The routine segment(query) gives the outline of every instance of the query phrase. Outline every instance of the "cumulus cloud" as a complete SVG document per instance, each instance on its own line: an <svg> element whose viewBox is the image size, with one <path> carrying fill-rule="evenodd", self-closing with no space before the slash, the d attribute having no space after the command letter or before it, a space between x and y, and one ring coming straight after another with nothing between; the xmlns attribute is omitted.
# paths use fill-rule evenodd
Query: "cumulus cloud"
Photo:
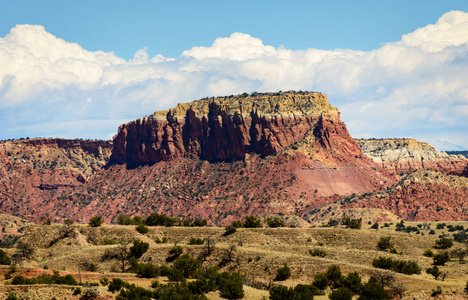
<svg viewBox="0 0 468 300"><path fill-rule="evenodd" d="M265 45L261 40L244 33L234 33L230 36L217 38L210 47L194 47L183 52L180 57L168 58L159 55L149 58L146 47L137 51L133 59L126 61L112 53L87 51L77 44L67 42L48 33L42 26L18 25L0 40L0 114L1 138L28 136L50 136L107 138L115 133L121 122L150 114L154 111L202 97L234 94L253 91L302 90L319 91L328 94L330 102L342 110L342 117L354 137L388 137L411 136L435 143L438 139L468 147L467 129L468 81L468 12L452 11L441 16L438 21L402 36L401 40L388 43L373 51L357 51L345 49L328 50L312 49L297 51Z"/></svg>

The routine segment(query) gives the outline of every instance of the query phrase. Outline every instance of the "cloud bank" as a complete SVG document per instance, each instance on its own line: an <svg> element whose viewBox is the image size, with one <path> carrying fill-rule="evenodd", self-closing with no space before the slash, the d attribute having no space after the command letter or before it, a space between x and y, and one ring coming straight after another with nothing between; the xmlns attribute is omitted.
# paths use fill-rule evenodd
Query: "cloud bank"
<svg viewBox="0 0 468 300"><path fill-rule="evenodd" d="M341 110L343 119L354 137L414 137L437 145L438 139L468 147L468 12L453 11L445 14L436 22L402 36L400 41L388 43L372 51L306 49L298 51L264 45L261 40L244 33L234 33L228 37L217 38L211 47L193 47L174 59L158 55L150 59L145 48L137 51L133 59L127 61L110 52L88 51L77 44L68 42L54 36L38 25L17 25L0 41L0 139L39 136L57 136L69 138L110 138L116 133L119 124L151 113L157 110L170 108L180 102L186 102L207 96L217 96L257 91L300 90L320 91L327 94L330 102Z"/></svg>

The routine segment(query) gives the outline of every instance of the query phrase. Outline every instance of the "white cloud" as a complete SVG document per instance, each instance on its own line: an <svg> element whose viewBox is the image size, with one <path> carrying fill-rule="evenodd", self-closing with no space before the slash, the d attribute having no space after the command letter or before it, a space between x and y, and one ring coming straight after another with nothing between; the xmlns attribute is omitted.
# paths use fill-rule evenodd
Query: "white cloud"
<svg viewBox="0 0 468 300"><path fill-rule="evenodd" d="M48 33L42 26L18 25L4 38L0 38L0 120L2 138L39 135L44 136L58 134L73 138L79 130L59 130L50 124L66 122L79 127L82 120L102 120L105 127L95 131L84 125L81 136L105 138L116 132L119 120L135 118L188 101L207 96L227 95L245 92L287 90L311 90L327 93L331 103L339 108L352 134L357 137L378 137L411 136L428 140L449 138L468 147L466 114L468 101L468 12L453 11L443 15L435 24L431 24L404 35L400 41L385 44L381 48L368 52L343 49L328 51L316 49L297 51L266 45L259 39L243 33L234 33L229 37L217 38L211 47L193 47L176 58L166 58L159 54L150 59L146 48L138 50L132 60L126 61L112 53L87 51L77 44L67 42Z"/></svg>

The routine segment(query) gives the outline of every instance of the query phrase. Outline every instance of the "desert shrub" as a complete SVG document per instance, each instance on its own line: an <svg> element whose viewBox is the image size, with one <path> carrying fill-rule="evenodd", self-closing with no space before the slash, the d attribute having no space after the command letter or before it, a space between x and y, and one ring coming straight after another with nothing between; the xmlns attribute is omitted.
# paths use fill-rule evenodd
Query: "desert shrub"
<svg viewBox="0 0 468 300"><path fill-rule="evenodd" d="M73 220L69 219L65 219L67 220L64 220L64 224L67 225L73 225L74 224Z"/></svg>
<svg viewBox="0 0 468 300"><path fill-rule="evenodd" d="M361 229L362 219L353 219L349 217L345 217L343 218L342 218L341 222L346 228L355 229Z"/></svg>
<svg viewBox="0 0 468 300"><path fill-rule="evenodd" d="M131 218L131 224L129 225L136 225L145 224L145 219L139 216L133 216L132 220Z"/></svg>
<svg viewBox="0 0 468 300"><path fill-rule="evenodd" d="M89 222L89 226L93 227L97 227L101 226L104 221L102 217L102 216L97 215L99 216L95 216L91 218Z"/></svg>
<svg viewBox="0 0 468 300"><path fill-rule="evenodd" d="M262 227L262 223L260 219L260 218L253 216L247 216L245 217L244 226L246 228L260 228Z"/></svg>
<svg viewBox="0 0 468 300"><path fill-rule="evenodd" d="M11 260L7 253L4 251L0 249L0 265L9 265L11 264Z"/></svg>
<svg viewBox="0 0 468 300"><path fill-rule="evenodd" d="M291 270L290 269L287 265L288 264L284 264L284 266L278 269L277 268L276 276L275 280L279 281L283 281L289 278L290 278L291 274Z"/></svg>
<svg viewBox="0 0 468 300"><path fill-rule="evenodd" d="M326 257L327 253L323 250L316 248L312 250L309 250L309 254L312 256L317 257Z"/></svg>
<svg viewBox="0 0 468 300"><path fill-rule="evenodd" d="M436 297L442 294L442 290L440 286L437 286L436 290L432 290L431 297Z"/></svg>
<svg viewBox="0 0 468 300"><path fill-rule="evenodd" d="M109 279L106 277L100 279L100 284L103 286L107 286L109 283Z"/></svg>
<svg viewBox="0 0 468 300"><path fill-rule="evenodd" d="M468 234L466 232L462 231L454 234L453 235L454 240L460 243L463 243L467 241L468 239Z"/></svg>
<svg viewBox="0 0 468 300"><path fill-rule="evenodd" d="M423 256L428 257L433 257L434 255L433 251L429 249L428 249L424 251Z"/></svg>
<svg viewBox="0 0 468 300"><path fill-rule="evenodd" d="M267 225L272 228L284 227L285 225L285 224L284 220L276 216L272 218L270 217L269 216L266 220Z"/></svg>
<svg viewBox="0 0 468 300"><path fill-rule="evenodd" d="M18 300L18 298L15 292L11 291L9 291L6 300Z"/></svg>
<svg viewBox="0 0 468 300"><path fill-rule="evenodd" d="M170 255L173 256L177 257L181 255L183 252L183 248L181 246L177 245L173 247L172 247L169 252Z"/></svg>
<svg viewBox="0 0 468 300"><path fill-rule="evenodd" d="M376 222L369 228L374 229L378 229L379 228L379 224Z"/></svg>
<svg viewBox="0 0 468 300"><path fill-rule="evenodd" d="M277 286L273 286L270 290L269 288L270 300L308 300L313 299L314 295L322 295L323 293L316 286L310 285L299 284L294 287Z"/></svg>
<svg viewBox="0 0 468 300"><path fill-rule="evenodd" d="M236 227L235 227L231 225L225 227L225 231L223 235L226 236L233 234L237 231Z"/></svg>
<svg viewBox="0 0 468 300"><path fill-rule="evenodd" d="M100 244L103 245L112 245L116 244L116 241L112 239L108 238L104 238L101 242Z"/></svg>
<svg viewBox="0 0 468 300"><path fill-rule="evenodd" d="M147 226L143 224L139 224L141 225L136 226L136 231L140 233L140 234L144 234L148 233L149 230Z"/></svg>
<svg viewBox="0 0 468 300"><path fill-rule="evenodd" d="M163 243L167 243L168 241L167 237L164 237L160 238L156 238L155 241L157 244Z"/></svg>
<svg viewBox="0 0 468 300"><path fill-rule="evenodd" d="M108 289L112 293L120 291L121 288L129 284L119 278L113 278L109 284Z"/></svg>
<svg viewBox="0 0 468 300"><path fill-rule="evenodd" d="M435 267L428 268L426 269L426 273L433 275L436 280L438 279L438 278L442 273L437 266L433 266Z"/></svg>
<svg viewBox="0 0 468 300"><path fill-rule="evenodd" d="M26 278L22 276L16 276L12 279L11 284L16 285L23 285L46 284L69 285L78 285L78 282L74 278L74 277L70 275L60 276L57 271L52 275L48 274L44 274L36 277L30 278Z"/></svg>
<svg viewBox="0 0 468 300"><path fill-rule="evenodd" d="M382 257L378 257L380 258L374 259L372 264L374 267L384 269L388 269L396 272L405 274L410 275L415 274L419 274L421 273L421 269L415 261L413 261L393 260L392 258Z"/></svg>
<svg viewBox="0 0 468 300"><path fill-rule="evenodd" d="M97 299L99 295L99 293L96 289L88 287L83 292L81 298L80 296L80 300L90 300Z"/></svg>
<svg viewBox="0 0 468 300"><path fill-rule="evenodd" d="M332 219L328 221L327 225L330 227L335 227L339 225L339 222L336 220Z"/></svg>
<svg viewBox="0 0 468 300"><path fill-rule="evenodd" d="M159 274L159 268L156 266L150 263L138 263L136 267L136 273L138 277L145 278L154 278L158 276Z"/></svg>
<svg viewBox="0 0 468 300"><path fill-rule="evenodd" d="M380 250L387 250L393 248L394 245L392 241L390 236L386 236L388 237L381 237L377 244L377 248Z"/></svg>
<svg viewBox="0 0 468 300"><path fill-rule="evenodd" d="M468 294L468 281L467 281L464 289L464 293L467 294Z"/></svg>
<svg viewBox="0 0 468 300"><path fill-rule="evenodd" d="M72 295L79 295L83 292L82 291L80 287L75 287L77 288L73 288L72 291L73 291Z"/></svg>
<svg viewBox="0 0 468 300"><path fill-rule="evenodd" d="M200 266L200 264L198 260L194 258L189 256L188 253L177 258L174 262L174 268L180 270L185 278L191 278L198 269Z"/></svg>
<svg viewBox="0 0 468 300"><path fill-rule="evenodd" d="M336 265L332 265L331 267L330 265L326 273L327 276L331 285L334 287L338 287L342 278L340 267Z"/></svg>
<svg viewBox="0 0 468 300"><path fill-rule="evenodd" d="M357 272L347 273L349 274L345 277L343 276L341 281L341 285L351 290L353 293L358 294L360 293L362 287L361 278Z"/></svg>
<svg viewBox="0 0 468 300"><path fill-rule="evenodd" d="M351 300L354 294L353 293L351 290L345 287L341 287L333 291L329 295L329 299L334 300Z"/></svg>
<svg viewBox="0 0 468 300"><path fill-rule="evenodd" d="M429 235L435 235L436 233L434 232L436 231L432 229L429 231Z"/></svg>
<svg viewBox="0 0 468 300"><path fill-rule="evenodd" d="M385 300L389 299L389 297L382 286L381 286L375 278L371 277L367 283L362 286L362 290L360 296L357 300L373 300L377 299L381 300Z"/></svg>
<svg viewBox="0 0 468 300"><path fill-rule="evenodd" d="M217 282L221 295L221 297L229 299L240 299L244 297L244 294L242 278L240 274L227 272L222 272L224 273L219 274Z"/></svg>
<svg viewBox="0 0 468 300"><path fill-rule="evenodd" d="M117 224L120 225L130 225L132 222L132 218L128 215L124 214L120 214L117 218Z"/></svg>
<svg viewBox="0 0 468 300"><path fill-rule="evenodd" d="M236 228L241 228L243 227L243 223L239 221L232 221L231 226L234 226Z"/></svg>
<svg viewBox="0 0 468 300"><path fill-rule="evenodd" d="M435 254L433 258L433 264L437 266L442 265L442 266L451 259L448 253L447 252L443 252L441 253Z"/></svg>
<svg viewBox="0 0 468 300"><path fill-rule="evenodd" d="M440 223L436 225L436 229L444 229L446 225L446 223Z"/></svg>
<svg viewBox="0 0 468 300"><path fill-rule="evenodd" d="M453 242L452 240L448 238L443 237L435 241L435 248L443 249L447 249L453 246Z"/></svg>
<svg viewBox="0 0 468 300"><path fill-rule="evenodd" d="M320 273L315 275L314 280L312 284L321 290L324 290L329 286L330 282L330 281L326 273Z"/></svg>
<svg viewBox="0 0 468 300"><path fill-rule="evenodd" d="M138 259L139 258L149 249L149 244L138 239L133 242L133 246L131 247L130 248L130 256Z"/></svg>
<svg viewBox="0 0 468 300"><path fill-rule="evenodd" d="M194 217L187 217L182 220L181 225L185 227L202 227L207 226L207 220L201 217L201 216L198 216Z"/></svg>
<svg viewBox="0 0 468 300"><path fill-rule="evenodd" d="M202 245L204 244L204 240L200 238L196 238L192 237L189 242L188 244L191 245Z"/></svg>
<svg viewBox="0 0 468 300"><path fill-rule="evenodd" d="M94 272L97 270L97 265L94 263L87 261L81 261L79 265L80 269L85 271Z"/></svg>
<svg viewBox="0 0 468 300"><path fill-rule="evenodd" d="M146 218L145 223L148 226L163 226L170 227L174 226L176 222L175 218L168 217L162 214L152 213L154 214L151 214Z"/></svg>

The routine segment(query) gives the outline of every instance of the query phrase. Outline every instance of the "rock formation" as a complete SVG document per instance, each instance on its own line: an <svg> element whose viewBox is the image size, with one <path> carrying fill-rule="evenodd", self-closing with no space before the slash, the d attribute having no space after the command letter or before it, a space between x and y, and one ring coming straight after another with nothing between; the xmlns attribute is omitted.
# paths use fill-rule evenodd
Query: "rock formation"
<svg viewBox="0 0 468 300"><path fill-rule="evenodd" d="M175 108L170 110L157 112L150 116L120 126L118 134L114 139L114 145L111 163L126 163L131 166L167 161L182 157L197 157L211 161L227 161L235 159L244 159L246 154L254 152L263 156L274 154L304 137L307 132L312 129L322 116L326 118L339 118L339 111L329 104L325 95L318 93L300 93L289 92L285 93L245 95L202 99L190 103L180 104Z"/></svg>
<svg viewBox="0 0 468 300"><path fill-rule="evenodd" d="M414 139L403 138L401 139L363 139L357 140L363 153L383 168L394 174L405 174L416 170L423 169L440 171L445 173L457 175L462 175L468 164L468 159L461 155L449 155L444 152L440 152L435 148L428 144Z"/></svg>

